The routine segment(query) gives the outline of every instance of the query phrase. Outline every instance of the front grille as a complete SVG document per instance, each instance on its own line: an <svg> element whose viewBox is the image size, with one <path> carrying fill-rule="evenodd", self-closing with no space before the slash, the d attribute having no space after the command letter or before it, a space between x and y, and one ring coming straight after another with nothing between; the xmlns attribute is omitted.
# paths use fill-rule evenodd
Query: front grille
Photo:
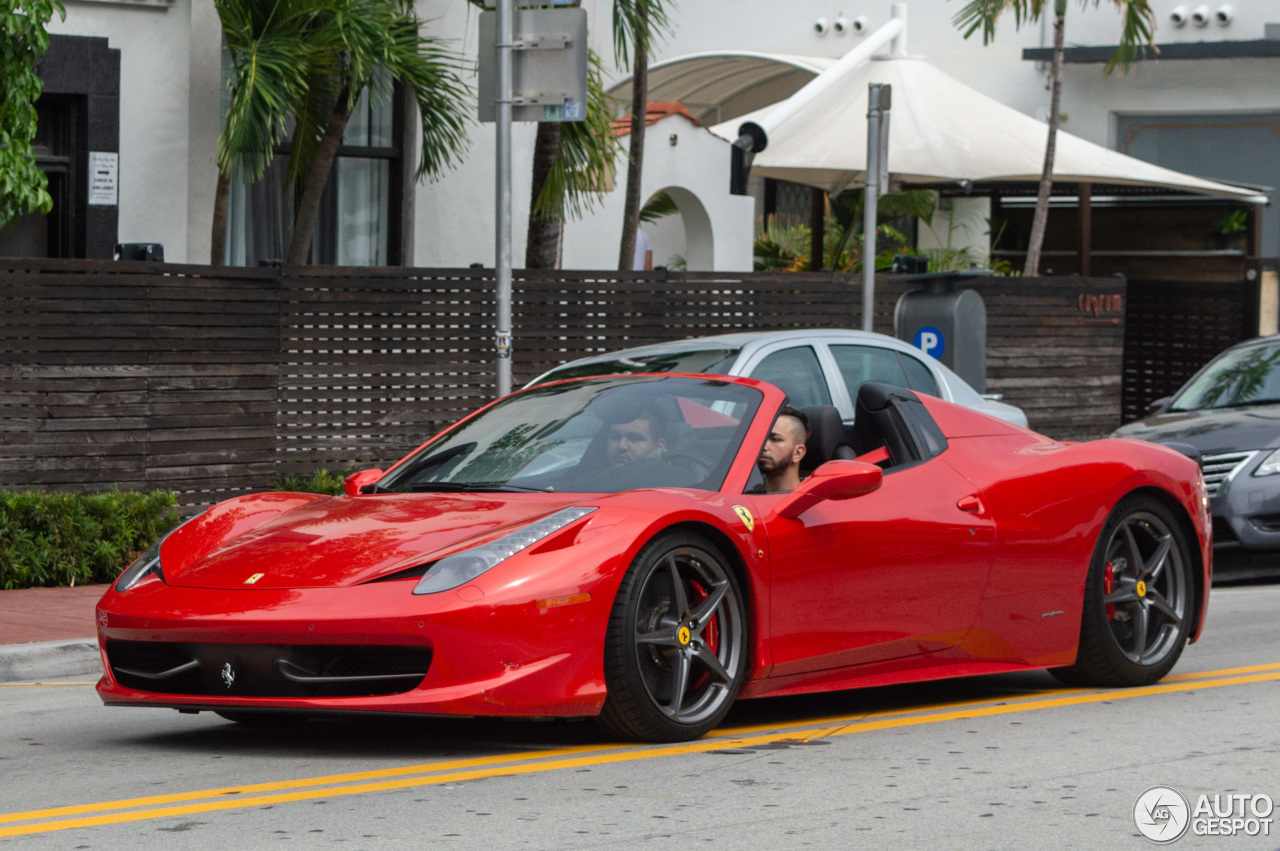
<svg viewBox="0 0 1280 851"><path fill-rule="evenodd" d="M1230 480L1241 468L1245 464L1256 455L1258 451L1244 451L1202 456L1201 467L1208 494L1211 497L1217 495L1222 485Z"/></svg>
<svg viewBox="0 0 1280 851"><path fill-rule="evenodd" d="M195 644L112 640L105 645L113 677L124 686L142 691L169 694L245 697L354 697L387 695L408 692L420 684L431 664L431 651L424 648L398 647Z"/></svg>

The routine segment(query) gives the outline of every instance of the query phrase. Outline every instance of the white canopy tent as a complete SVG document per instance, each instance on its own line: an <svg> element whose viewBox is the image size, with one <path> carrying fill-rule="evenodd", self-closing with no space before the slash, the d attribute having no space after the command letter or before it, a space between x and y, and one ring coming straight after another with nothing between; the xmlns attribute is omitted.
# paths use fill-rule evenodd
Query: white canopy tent
<svg viewBox="0 0 1280 851"><path fill-rule="evenodd" d="M868 84L874 82L893 86L888 161L892 183L903 185L1034 182L1040 179L1047 136L1047 125L956 80L919 57L906 56L903 52L833 65L786 100L711 127L713 132L731 141L738 139L742 127L750 122L767 130L767 145L755 155L751 173L808 185L834 192L866 183ZM1253 190L1232 186L1161 168L1059 130L1054 171L1054 181L1099 185L1152 187L1265 204L1266 197Z"/></svg>

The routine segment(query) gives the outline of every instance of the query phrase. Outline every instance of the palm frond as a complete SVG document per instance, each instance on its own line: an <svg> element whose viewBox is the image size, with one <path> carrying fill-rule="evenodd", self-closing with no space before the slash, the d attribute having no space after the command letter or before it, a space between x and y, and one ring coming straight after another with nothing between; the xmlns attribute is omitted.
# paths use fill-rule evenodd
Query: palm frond
<svg viewBox="0 0 1280 851"><path fill-rule="evenodd" d="M294 104L306 95L308 88L307 68L312 64L313 48L307 40L307 24L314 12L314 3L307 0L281 0L275 3L256 0L216 0L215 7L221 21L232 63L230 106L218 141L217 165L227 175L238 164L249 179L259 179L273 157L275 148L286 132L286 123Z"/></svg>
<svg viewBox="0 0 1280 851"><path fill-rule="evenodd" d="M1118 65L1126 72L1139 51L1149 45L1156 53L1159 49L1154 46L1154 35L1156 24L1155 14L1146 0L1113 0L1122 16L1122 33L1116 49L1104 66L1104 75L1110 75Z"/></svg>
<svg viewBox="0 0 1280 851"><path fill-rule="evenodd" d="M651 224L663 218L680 213L679 209L674 199L667 192L662 191L649 198L642 207L639 214L639 219L641 223Z"/></svg>
<svg viewBox="0 0 1280 851"><path fill-rule="evenodd" d="M534 208L534 214L546 221L562 221L569 216L580 217L599 200L601 191L609 182L620 146L611 126L616 104L604 88L602 63L598 55L592 50L589 54L588 77L588 101L585 120L580 122L566 122L561 125L560 145Z"/></svg>
<svg viewBox="0 0 1280 851"><path fill-rule="evenodd" d="M1042 14L1045 0L972 0L951 18L953 22L962 32L964 37L969 38L975 31L982 30L984 45L989 44L995 37L998 19L1006 12L1011 13L1014 18L1015 29L1020 29L1023 23L1038 20Z"/></svg>
<svg viewBox="0 0 1280 851"><path fill-rule="evenodd" d="M669 31L671 26L665 0L613 0L613 38L616 63L621 67L631 67L631 49L638 40L648 52L656 39Z"/></svg>

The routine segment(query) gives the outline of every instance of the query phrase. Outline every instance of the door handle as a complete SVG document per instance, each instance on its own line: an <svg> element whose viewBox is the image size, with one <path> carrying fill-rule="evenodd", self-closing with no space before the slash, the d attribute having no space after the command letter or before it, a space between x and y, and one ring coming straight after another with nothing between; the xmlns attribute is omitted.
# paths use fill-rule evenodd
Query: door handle
<svg viewBox="0 0 1280 851"><path fill-rule="evenodd" d="M980 516L986 515L985 507L980 498L976 495L968 495L957 500L957 507L962 511Z"/></svg>

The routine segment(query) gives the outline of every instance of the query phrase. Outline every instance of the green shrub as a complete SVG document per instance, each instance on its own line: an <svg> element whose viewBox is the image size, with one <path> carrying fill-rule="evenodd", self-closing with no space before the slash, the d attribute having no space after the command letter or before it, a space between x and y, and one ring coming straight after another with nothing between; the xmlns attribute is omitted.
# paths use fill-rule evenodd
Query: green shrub
<svg viewBox="0 0 1280 851"><path fill-rule="evenodd" d="M179 521L173 493L162 491L147 493L120 491L86 494L0 491L0 589L103 583L111 581L144 550Z"/></svg>
<svg viewBox="0 0 1280 851"><path fill-rule="evenodd" d="M352 471L348 469L334 475L325 469L319 469L309 476L295 473L280 473L272 480L270 488L274 491L282 491L312 493L331 495L342 495L345 476Z"/></svg>

